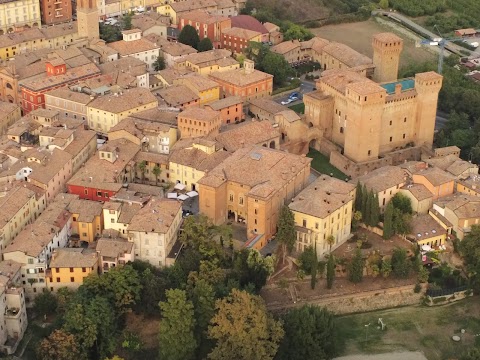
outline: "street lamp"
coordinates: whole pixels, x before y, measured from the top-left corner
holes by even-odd
[[[370,323],[364,325],[365,327],[365,342],[367,341],[368,335],[368,329],[370,325]]]

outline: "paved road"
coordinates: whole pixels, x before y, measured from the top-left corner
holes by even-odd
[[[315,87],[315,83],[313,82],[303,80],[301,83],[299,92],[301,95],[313,91]],[[273,100],[280,104],[283,101],[287,101],[288,97],[291,92],[290,93],[281,97],[276,98]],[[303,96],[301,96],[298,101],[293,102],[287,105],[288,106],[294,105],[301,102]]]
[[[393,352],[391,353],[380,354],[372,355],[354,355],[339,357],[333,360],[428,360],[421,352]]]
[[[374,10],[371,15],[382,15],[391,19],[399,23],[417,33],[417,34],[430,40],[441,37],[437,34],[436,34],[416,23],[411,20],[407,17],[403,15],[396,12],[385,11],[379,10]],[[466,49],[453,43],[447,43],[444,48],[459,55],[463,55],[459,50],[466,50]]]

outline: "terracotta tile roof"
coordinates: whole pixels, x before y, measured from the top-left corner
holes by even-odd
[[[203,121],[210,122],[218,120],[220,116],[220,112],[216,111],[205,108],[188,107],[184,111],[180,112],[178,116],[179,118],[197,120]]]
[[[262,81],[267,80],[273,81],[273,75],[268,74],[255,69],[252,73],[246,73],[244,68],[221,72],[214,72],[209,75],[212,79],[242,87]]]
[[[160,79],[162,79],[169,85],[173,85],[174,80],[186,74],[191,73],[191,71],[187,69],[179,69],[169,68],[160,71],[156,74],[154,76]]]
[[[198,9],[193,11],[182,13],[180,17],[183,19],[201,23],[204,24],[213,24],[217,22],[221,22],[227,20],[228,18],[229,17],[220,16],[215,14],[211,14],[202,9]]]
[[[350,71],[346,70],[328,70],[322,73],[322,77],[320,78],[320,82],[325,84],[339,92],[345,94],[346,92],[346,87],[351,85],[355,83],[362,83],[360,84],[368,83],[372,83],[377,86],[377,84],[363,76],[355,72]],[[360,88],[363,85],[359,85]]]
[[[83,222],[92,223],[97,216],[101,216],[102,212],[102,204],[96,201],[92,201],[84,199],[76,199],[71,201],[67,208],[68,211],[73,214],[78,214],[77,222]]]
[[[148,89],[142,88],[131,88],[123,91],[123,94],[118,94],[118,96],[111,94],[98,97],[90,102],[88,106],[90,108],[97,109],[113,113],[120,113],[148,104],[157,103],[157,99]]]
[[[117,151],[118,158],[112,163],[99,157],[98,152],[86,162],[68,182],[69,185],[83,186],[88,188],[92,187],[107,190],[118,191],[122,187],[122,183],[116,181],[115,175],[121,173],[125,168],[133,160],[135,156],[140,150],[139,146],[125,139],[120,139],[116,140],[112,140],[107,143],[108,147],[116,147],[120,150]]]
[[[346,85],[346,88],[351,90],[361,95],[366,95],[378,93],[384,93],[385,97],[386,95],[386,90],[382,87],[374,82],[366,78],[367,81],[359,82],[355,82]]]
[[[174,200],[169,200],[162,198],[152,198],[148,204],[138,211],[138,212],[132,219],[127,229],[128,232],[133,231],[140,231],[160,233],[166,234],[170,229],[178,213],[182,208],[181,202]]]
[[[128,202],[124,202],[121,207],[118,222],[124,224],[125,224],[129,225],[133,218],[143,206],[143,205],[135,203]]]
[[[386,32],[382,33],[378,33],[373,35],[373,39],[385,43],[402,42],[403,44],[403,39],[393,33],[389,32]]]
[[[305,157],[263,147],[255,146],[240,149],[212,170],[198,182],[201,185],[217,187],[227,181],[231,181],[251,188],[247,195],[260,198],[268,198],[272,196],[294,178],[298,175],[298,172],[310,165],[311,159]]]
[[[236,27],[246,29],[252,30],[258,32],[262,34],[266,34],[269,32],[268,31],[263,24],[253,17],[248,15],[237,15],[239,16],[235,16],[231,17],[232,25],[232,27]]]
[[[57,89],[46,92],[45,95],[47,97],[54,97],[60,99],[68,100],[77,103],[81,104],[86,105],[91,101],[90,95],[76,91],[73,91],[66,87],[62,87]]]
[[[191,73],[184,76],[178,79],[174,83],[184,84],[188,86],[195,91],[201,92],[220,87],[218,83],[206,77],[199,75],[195,73]]]
[[[100,71],[96,65],[91,63],[71,69],[67,69],[67,73],[63,75],[49,76],[45,73],[45,74],[41,79],[37,79],[24,82],[20,86],[24,87],[33,91],[40,91],[58,86],[70,84],[70,83],[84,79],[82,78],[93,76],[100,73]]]
[[[200,99],[198,95],[196,94],[185,85],[175,85],[157,91],[157,94],[170,106],[175,107],[195,101]]]
[[[160,53],[165,53],[170,55],[174,57],[183,56],[187,56],[191,54],[197,53],[197,50],[190,46],[177,42],[171,42],[164,38],[156,34],[151,33],[143,37],[147,40],[158,46],[160,50]]]
[[[122,40],[114,42],[108,44],[111,48],[118,52],[121,56],[125,56],[135,54],[152,50],[160,48],[150,41],[144,38],[142,38],[137,40],[127,41]]]
[[[90,249],[76,248],[60,248],[55,250],[49,265],[50,268],[90,268],[96,265],[98,260],[97,254],[95,250]]]
[[[447,147],[437,148],[434,150],[436,156],[445,156],[449,155],[453,153],[460,153],[461,149],[459,147],[455,146],[449,146]]]
[[[359,53],[348,46],[347,45],[335,42],[331,42],[323,47],[323,52],[326,53],[345,64],[349,67],[354,67],[360,65],[371,64],[372,60],[368,57],[364,55]]]
[[[7,277],[11,279],[15,274],[19,272],[23,264],[17,262],[12,260],[7,260],[3,261],[0,261],[0,274]]]
[[[237,63],[239,63],[231,57],[231,52],[225,49],[214,49],[207,51],[188,55],[183,58],[176,61],[177,63],[182,62],[188,62],[200,67],[206,66],[210,66],[214,64],[220,60],[226,59],[230,59]]]
[[[42,184],[47,185],[62,169],[64,167],[72,160],[72,155],[64,151],[58,149],[54,149],[51,153],[48,153],[47,157],[44,164],[31,163],[32,171],[28,178],[30,182],[30,180],[34,180]]]
[[[444,77],[436,72],[432,71],[429,72],[419,73],[415,74],[415,80],[426,81],[437,81],[442,79]]]
[[[32,28],[24,31],[0,35],[0,48],[9,47],[28,42],[34,40],[38,40],[46,38],[44,34],[40,29],[36,28]]]
[[[0,118],[6,116],[10,115],[10,114],[20,108],[19,107],[17,104],[16,104],[8,102],[0,101]]]
[[[305,214],[310,215],[317,218],[324,219],[328,217],[334,212],[344,206],[347,206],[349,202],[353,202],[353,199],[350,193],[356,187],[352,184],[348,184],[338,179],[330,178],[328,185],[325,183],[326,179],[321,177],[317,179],[298,194],[288,206],[292,211],[296,211]],[[337,185],[340,189],[344,188],[344,184],[346,184],[351,191],[335,191]]]
[[[96,247],[96,251],[100,253],[100,256],[104,257],[117,258],[122,256],[127,253],[131,253],[133,249],[134,243],[124,239],[103,237],[98,240]]]
[[[426,214],[416,216],[412,219],[410,224],[411,228],[411,235],[414,236],[417,241],[421,241],[447,233],[447,232],[430,214]]]
[[[478,165],[469,162],[461,159],[457,155],[450,154],[446,156],[427,159],[426,162],[430,165],[432,165],[446,171],[455,176],[458,176],[470,169],[478,169]]]
[[[134,159],[136,163],[138,163],[142,161],[148,161],[146,162],[161,164],[168,165],[169,159],[168,161],[168,156],[164,154],[160,154],[149,152],[144,152],[142,151],[138,153],[137,154]]]
[[[137,14],[132,17],[132,26],[143,31],[145,31],[155,26],[165,26],[165,27],[170,25],[170,18],[167,16],[157,16],[155,19],[147,14]]]
[[[74,140],[63,150],[70,154],[74,157],[78,155],[92,140],[92,139],[96,138],[96,132],[89,130],[84,130],[83,128],[79,128],[75,130],[74,136]]]
[[[16,214],[29,200],[35,196],[35,192],[25,187],[21,186],[16,186],[6,191],[0,199],[0,229],[2,229]]]
[[[387,166],[374,170],[369,173],[351,181],[355,183],[359,182],[365,185],[369,190],[372,189],[374,193],[378,193],[406,182],[406,176],[404,170],[399,167],[393,166]]]
[[[216,151],[212,154],[208,154],[201,150],[196,148],[191,147],[172,151],[169,158],[169,161],[176,164],[180,164],[203,172],[211,170],[224,161],[232,154],[224,150]]]
[[[305,96],[313,98],[317,100],[322,100],[329,99],[333,98],[330,95],[326,94],[321,90],[318,90],[314,91],[304,94],[304,98]]]
[[[280,137],[280,132],[277,127],[275,129],[269,121],[252,121],[250,122],[239,125],[231,130],[223,132],[215,136],[215,140],[221,144],[225,150],[232,152],[246,146],[257,145],[261,145],[264,143],[269,142]]]
[[[265,22],[264,24],[263,22],[264,27],[266,28],[268,32],[272,32],[278,30],[279,30],[279,26],[275,24],[269,22]]]
[[[233,27],[231,28],[225,29],[222,31],[222,35],[229,36],[233,36],[242,39],[249,40],[258,36],[262,35],[262,33],[255,31],[247,29],[245,29],[237,27]]]
[[[78,33],[78,23],[75,21],[69,22],[71,23],[61,25],[49,26],[41,29],[41,30],[44,35],[46,39],[50,39],[59,38],[57,37]]]
[[[422,176],[429,182],[434,186],[439,186],[454,181],[454,177],[448,173],[441,169],[436,167],[430,167],[428,168],[420,171],[412,175],[415,177],[416,176]]]
[[[301,44],[298,40],[292,40],[290,41],[285,41],[276,45],[271,47],[270,50],[273,52],[283,55],[298,48],[300,48]]]
[[[186,0],[184,1],[171,3],[170,5],[171,7],[177,14],[183,12],[212,7],[216,7],[217,5],[215,1],[213,0]]]
[[[445,207],[449,209],[454,212],[458,219],[480,218],[480,198],[476,196],[472,196],[463,194],[459,194],[440,199],[435,201],[435,204],[443,208]]]
[[[145,121],[158,123],[165,124],[171,127],[177,127],[177,119],[178,111],[164,110],[160,108],[153,108],[147,110],[141,111],[129,116],[136,119],[146,120]]]
[[[236,7],[235,3],[231,0],[215,0],[217,4],[217,8],[219,9],[232,8]]]
[[[213,110],[219,110],[227,108],[234,105],[241,104],[243,103],[242,100],[239,96],[228,96],[230,97],[223,98],[219,100],[206,104],[205,106],[210,108]]]
[[[271,114],[276,114],[288,109],[287,107],[277,103],[270,98],[261,98],[257,99],[253,99],[249,101],[249,102],[251,106],[255,106]]]
[[[428,199],[432,199],[433,197],[432,193],[422,184],[409,184],[411,185],[407,185],[402,188],[403,190],[409,192],[419,201],[425,200]]]
[[[120,72],[124,73],[128,73],[134,76],[139,76],[144,74],[148,72],[146,67],[146,63],[140,60],[133,57],[124,57],[114,61],[110,61],[99,65],[99,68],[102,74],[116,73]]]

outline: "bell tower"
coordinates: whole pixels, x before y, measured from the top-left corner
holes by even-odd
[[[99,39],[99,18],[98,9],[96,4],[96,0],[77,0],[77,11],[78,29],[78,33],[80,38],[87,38],[90,40]]]
[[[375,67],[373,80],[379,83],[397,81],[400,56],[403,46],[403,39],[392,33],[380,33],[375,35],[374,35],[372,44],[374,53],[373,54],[373,62]]]

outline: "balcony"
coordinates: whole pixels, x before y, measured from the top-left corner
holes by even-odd
[[[19,308],[7,308],[5,311],[5,317],[12,319],[19,318],[21,313]]]

